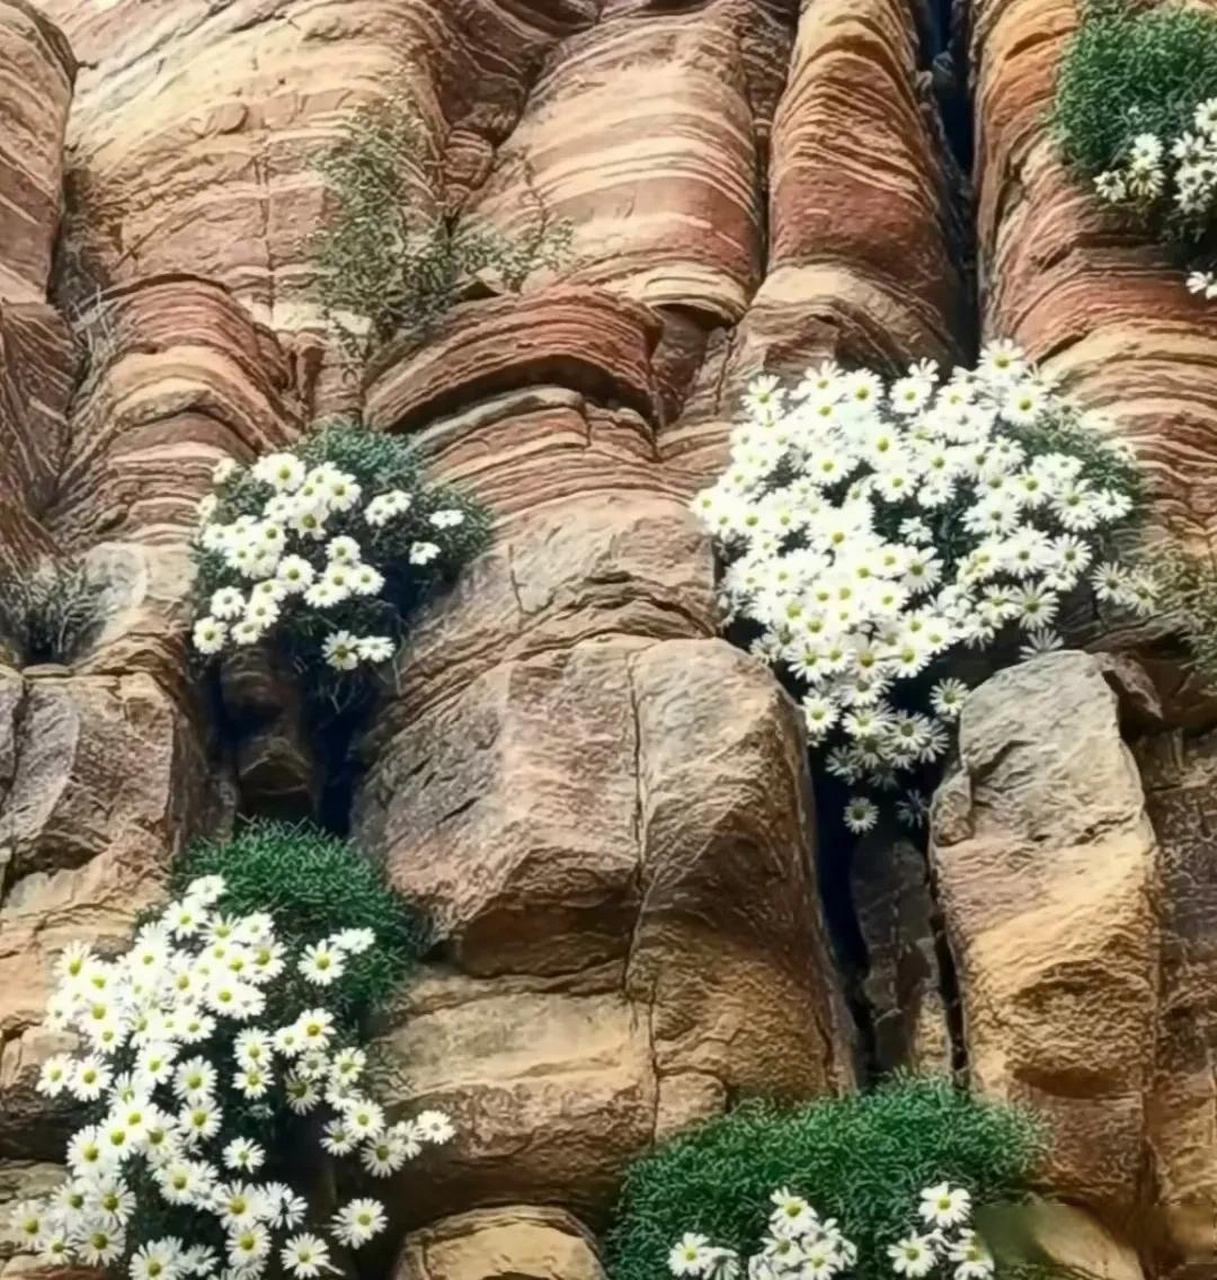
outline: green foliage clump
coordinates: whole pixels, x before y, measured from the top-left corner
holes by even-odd
[[[1173,139],[1191,128],[1196,103],[1217,94],[1217,12],[1174,4],[1140,11],[1126,2],[1090,6],[1064,54],[1056,90],[1053,119],[1066,159],[1091,178],[1118,163],[1137,134],[1147,132]]]
[[[105,584],[93,575],[86,564],[75,560],[58,560],[46,563],[27,575],[12,577],[0,583],[0,638],[13,648],[23,664],[70,662],[87,644],[102,622]]]
[[[1212,559],[1191,554],[1175,543],[1165,543],[1153,549],[1152,562],[1163,610],[1178,615],[1182,634],[1195,671],[1210,691],[1217,691],[1217,568]]]
[[[900,1077],[871,1091],[786,1108],[767,1101],[750,1101],[659,1146],[628,1168],[615,1219],[604,1243],[611,1280],[656,1280],[667,1273],[667,1252],[686,1230],[697,1232],[746,1256],[764,1235],[772,1191],[782,1186],[807,1199],[823,1218],[836,1218],[844,1235],[858,1246],[857,1280],[891,1280],[886,1247],[907,1233],[922,1188],[945,1181],[968,1190],[977,1206],[1022,1194],[1045,1146],[1044,1129],[1025,1111],[976,1098],[941,1079]]]
[[[219,874],[225,881],[224,911],[241,915],[256,912],[271,912],[278,936],[293,951],[345,929],[364,928],[374,931],[377,943],[367,951],[349,958],[346,972],[323,992],[325,1005],[352,1030],[389,996],[398,982],[426,949],[428,937],[424,921],[387,885],[381,872],[349,843],[309,825],[255,819],[228,841],[204,841],[193,844],[175,861],[171,873],[171,889],[178,894],[195,878]],[[299,998],[287,983],[286,998]],[[318,992],[296,977],[306,991]]]
[[[495,232],[461,225],[455,216],[419,209],[419,189],[429,190],[442,207],[442,176],[437,157],[429,154],[420,120],[409,99],[398,97],[359,108],[345,125],[337,142],[320,157],[316,165],[328,183],[334,210],[312,241],[312,257],[319,271],[314,290],[350,354],[364,354],[371,342],[382,342],[397,334],[426,331],[455,303],[461,281],[480,270],[493,269],[508,289],[518,290],[532,269],[557,266],[569,247],[572,231],[569,222],[554,222],[539,201],[537,224],[527,235],[514,239]]]
[[[1098,179],[1097,188],[1145,230],[1185,260],[1204,261],[1213,246],[1213,206],[1210,199],[1168,197],[1164,187],[1143,186],[1127,176],[1136,138],[1149,134],[1158,140],[1166,188],[1180,163],[1174,146],[1186,137],[1203,150],[1195,135],[1196,108],[1217,96],[1217,11],[1176,3],[1144,8],[1122,0],[1092,1],[1063,56],[1051,119],[1064,158],[1081,180]],[[1192,165],[1198,175],[1204,166]]]

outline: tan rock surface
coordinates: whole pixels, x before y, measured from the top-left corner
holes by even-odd
[[[751,1090],[806,1096],[849,1083],[852,1053],[818,901],[805,762],[795,714],[763,669],[716,639],[712,555],[683,498],[717,468],[738,389],[762,365],[788,372],[824,355],[887,365],[922,354],[950,360],[971,326],[959,184],[944,151],[913,8],[887,0],[710,0],[692,5],[633,0],[116,0],[106,6],[44,0],[83,62],[68,132],[70,329],[45,301],[72,59],[24,0],[0,0],[0,116],[16,130],[0,139],[0,176],[17,172],[0,234],[0,574],[57,549],[83,553],[109,580],[104,629],[71,671],[0,675],[0,1157],[55,1158],[58,1134],[29,1086],[50,1041],[37,1022],[51,960],[69,936],[120,939],[175,847],[216,815],[205,793],[239,781],[246,806],[304,805],[316,780],[299,728],[266,674],[229,673],[224,705],[240,730],[224,760],[210,758],[185,656],[189,533],[213,463],[290,443],[316,410],[353,403],[308,299],[307,243],[326,207],[311,160],[357,104],[409,89],[444,178],[417,200],[519,231],[548,214],[574,222],[572,260],[527,282],[525,297],[468,301],[427,341],[385,350],[365,382],[370,425],[414,437],[439,475],[478,492],[500,517],[496,545],[419,621],[393,697],[367,737],[354,827],[401,887],[424,895],[439,924],[435,963],[409,984],[384,1031],[395,1110],[434,1102],[454,1112],[461,1136],[404,1183],[394,1206],[411,1222],[476,1209],[439,1227],[407,1270],[597,1277],[576,1225],[530,1205],[565,1205],[601,1222],[624,1161],[651,1141]],[[940,801],[935,868],[962,985],[965,1044],[945,1037],[926,888],[907,853],[854,867],[880,1059],[938,1065],[965,1050],[976,1083],[1044,1106],[1060,1134],[1052,1169],[1066,1192],[1110,1214],[1162,1201],[1162,1264],[1211,1280],[1213,1165],[1207,742],[1158,737],[1142,754],[1148,801],[1120,745],[1112,696],[1090,660],[1066,654],[986,687],[966,715],[960,768]],[[1109,236],[1053,163],[1041,120],[1062,38],[1076,20],[1070,0],[984,0],[972,7],[985,327],[1023,340],[1092,402],[1109,404],[1154,467],[1162,515],[1200,542],[1214,513],[1207,457],[1217,401],[1212,329],[1151,251]],[[1209,721],[1172,666],[1141,697],[1137,732]],[[1131,1278],[1126,1253],[1093,1253],[1079,1229],[1080,1254]]]
[[[710,548],[655,456],[651,422],[585,370],[614,362],[641,388],[654,387],[648,313],[585,288],[540,291],[516,305],[527,326],[513,331],[507,303],[473,304],[450,320],[424,364],[406,349],[396,370],[388,355],[369,395],[378,425],[409,428],[413,420],[392,388],[441,406],[459,402],[469,352],[495,337],[487,381],[470,381],[470,406],[431,424],[417,436],[437,475],[490,495],[504,518],[495,546],[421,622],[397,671],[401,694],[383,711],[363,747],[370,766],[356,798],[353,833],[401,890],[426,902],[436,927],[436,953],[453,969],[424,979],[386,1039],[409,1082],[401,1104],[442,1104],[462,1118],[458,1142],[438,1155],[422,1199],[411,1189],[403,1212],[413,1215],[515,1199],[559,1203],[602,1221],[624,1159],[660,1134],[718,1110],[738,1091],[804,1096],[836,1088],[851,1076],[845,1019],[832,983],[805,826],[810,808],[803,747],[793,710],[763,667],[714,638]],[[588,1090],[602,1096],[612,1135],[575,1139],[567,1115],[602,1130],[585,1112]],[[542,1126],[534,1099],[541,1085],[554,1125]],[[598,325],[571,324],[580,306],[606,318]],[[544,1027],[565,1027],[559,1060]],[[437,1051],[447,1074],[415,1069]]]
[[[1147,1098],[1152,1078],[1159,965],[1159,923],[1156,912],[1159,851],[1135,765],[1118,734],[1115,699],[1093,657],[1065,651],[1000,672],[970,695],[959,724],[959,762],[935,798],[932,858],[939,900],[958,973],[970,1078],[980,1089],[1032,1103],[1048,1117],[1056,1137],[1048,1165],[1055,1190],[1111,1211],[1129,1208],[1138,1199]]]
[[[476,1211],[452,1216],[410,1235],[394,1267],[393,1280],[602,1280],[603,1274],[591,1237],[574,1218],[560,1210],[513,1204],[499,1209]]]
[[[41,1060],[64,1044],[39,1026],[45,1003],[53,987],[55,958],[75,938],[115,946],[127,940],[133,917],[159,893],[168,859],[201,819],[205,774],[194,728],[151,677],[137,672],[123,677],[24,676],[6,668],[0,671],[0,844],[8,854],[0,891],[0,1152],[44,1159],[59,1156],[56,1133],[30,1122],[48,1111],[48,1104],[32,1092]]]

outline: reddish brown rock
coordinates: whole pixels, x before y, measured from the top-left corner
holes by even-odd
[[[667,11],[631,2],[605,4],[595,27],[568,40],[534,88],[524,115],[472,211],[514,231],[526,231],[538,221],[538,205],[573,224],[572,260],[562,274],[576,283],[607,287],[655,306],[669,304],[693,311],[709,323],[735,323],[743,314],[760,278],[763,212],[757,175],[765,161],[757,149],[756,123],[749,99],[755,65],[741,58],[741,45],[768,44],[770,81],[790,38],[760,0],[712,0],[695,8]]]
[[[963,247],[954,231],[946,162],[939,145],[940,130],[918,66],[914,17],[909,7],[890,0],[837,0],[802,7],[789,72],[773,125],[770,171],[768,272],[735,331],[714,334],[681,419],[661,435],[662,454],[690,471],[690,484],[708,481],[722,464],[724,441],[746,380],[763,370],[793,375],[824,357],[884,367],[924,356],[951,362],[967,302],[958,262]]]
[[[76,247],[100,284],[113,284],[188,270],[224,286],[288,344],[320,354],[302,335],[324,328],[310,292],[309,242],[325,213],[325,196],[315,161],[357,105],[407,91],[420,113],[424,147],[447,160],[448,177],[457,196],[484,175],[481,162],[510,133],[546,54],[559,38],[594,21],[593,0],[563,0],[558,4],[437,6],[428,0],[291,0],[287,5],[242,0],[216,8],[121,0],[102,8],[64,0],[47,0],[47,12],[61,23],[87,66],[80,79],[69,139]],[[334,359],[297,384],[315,406],[327,410],[347,397]],[[419,183],[418,207],[432,212],[445,204],[445,191]]]
[[[653,421],[658,411],[649,358],[661,331],[658,319],[650,310],[595,289],[556,288],[519,299],[514,297],[468,303],[449,314],[440,332],[420,346],[415,342],[383,352],[370,369],[366,411],[368,424],[383,431],[408,432],[434,418],[502,392],[554,383],[573,387],[603,404],[627,407]]]
[[[63,35],[30,0],[4,0],[0,5],[0,100],[4,105],[4,128],[0,138],[0,189],[5,195],[0,207],[0,298],[22,303],[40,302],[45,298],[60,210],[64,135],[77,64]]]

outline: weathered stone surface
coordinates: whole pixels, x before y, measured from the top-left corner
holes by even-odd
[[[1161,946],[1161,974],[1153,1080],[1146,1106],[1147,1142],[1154,1199],[1160,1215],[1160,1260],[1180,1275],[1204,1275],[1217,1256],[1217,1120],[1213,1106],[1217,1052],[1217,834],[1217,734],[1190,736],[1178,730],[1144,739],[1136,748],[1146,793],[1148,811],[1158,837]]]
[[[410,1235],[393,1269],[394,1280],[602,1280],[604,1274],[589,1233],[570,1215],[560,1210],[526,1205],[511,1205],[496,1209],[475,1211],[452,1216]]]
[[[419,348],[415,342],[386,349],[371,367],[366,412],[369,424],[384,431],[405,432],[432,418],[500,392],[556,382],[574,387],[605,404],[620,404],[652,419],[657,413],[649,359],[661,329],[654,312],[600,290],[560,287],[528,296],[467,303],[451,312],[439,333]]]
[[[1049,1118],[1056,1136],[1048,1167],[1056,1191],[1112,1211],[1133,1205],[1139,1192],[1147,1098],[1152,1081],[1158,977],[1159,923],[1155,909],[1159,851],[1134,763],[1118,732],[1115,699],[1094,659],[1083,653],[1052,654],[1001,672],[971,694],[960,720],[958,764],[941,786],[934,805],[932,856],[941,910],[957,968],[971,1080],[983,1090],[1033,1103]]]
[[[578,283],[607,286],[652,305],[671,304],[690,309],[712,322],[732,324],[742,316],[761,276],[762,205],[756,176],[761,163],[750,103],[750,66],[740,58],[740,44],[770,42],[769,79],[790,38],[759,0],[712,0],[693,9],[662,10],[630,2],[605,4],[595,27],[569,40],[533,89],[525,113],[475,205],[475,213],[520,231],[536,223],[538,197],[552,214],[573,223],[572,263],[562,273]]]
[[[87,66],[79,80],[69,136],[74,239],[81,256],[102,285],[188,270],[228,287],[253,314],[306,356],[310,368],[297,385],[311,405],[327,410],[343,394],[334,360],[318,368],[319,349],[302,334],[322,330],[321,316],[307,289],[312,277],[308,245],[325,212],[325,196],[314,158],[336,137],[341,122],[360,104],[408,91],[421,116],[423,146],[443,163],[455,199],[483,178],[492,154],[512,130],[545,56],[560,38],[593,22],[597,6],[590,0],[563,0],[558,4],[434,4],[427,0],[293,0],[285,4],[240,0],[220,6],[193,4],[148,9],[142,0],[121,0],[104,7],[49,0],[45,8],[64,28]],[[434,212],[445,204],[445,191],[420,181],[416,200],[421,211]]]
[[[441,954],[485,983],[454,975],[445,986],[464,994],[460,1008],[411,1009],[388,1039],[412,1084],[409,1099],[446,1105],[468,1121],[428,1182],[437,1207],[537,1197],[601,1215],[626,1153],[721,1106],[737,1090],[806,1096],[839,1086],[849,1075],[843,1016],[832,988],[805,826],[809,808],[803,751],[793,711],[762,667],[718,641],[617,638],[583,642],[498,665],[384,744],[357,800],[355,834],[372,856],[384,858],[392,884],[430,905]],[[534,1133],[532,1108],[499,1106],[500,1093],[529,1094],[544,1077],[551,1106],[561,1116],[584,1107],[586,1055],[613,1026],[611,1090],[618,1119],[611,1143],[577,1143],[561,1157]],[[565,1081],[533,1063],[512,1037],[574,1018],[599,1027],[571,1040]],[[535,992],[515,1013],[500,1006],[519,981]],[[586,983],[608,970],[610,987],[601,997],[581,994]],[[493,1161],[505,1143],[517,1153],[508,1170]],[[434,1080],[417,1063],[439,1053]],[[506,1040],[487,1031],[490,1021],[512,1028]]]
[[[0,101],[4,107],[4,127],[0,137],[0,189],[5,195],[0,207],[0,298],[25,303],[44,300],[61,205],[62,146],[77,64],[62,33],[29,0],[4,0],[0,5]]]
[[[390,1204],[407,1225],[425,1222],[462,1207],[533,1201],[561,1205],[601,1224],[623,1164],[651,1141],[657,1093],[644,1012],[624,998],[619,965],[560,981],[514,976],[481,981],[435,968],[410,984],[395,1012],[396,1027],[377,1044],[397,1072],[382,1069],[381,1088],[392,1100],[391,1112],[409,1115],[420,1105],[442,1106],[453,1118],[460,1136],[448,1147],[430,1150],[402,1181]]]
[[[51,1110],[32,1090],[41,1063],[49,1053],[69,1047],[39,1025],[52,986],[54,959],[71,940],[82,939],[104,946],[125,943],[134,916],[158,894],[169,858],[200,821],[205,772],[194,728],[160,687],[145,673],[120,677],[24,676],[5,668],[0,671],[0,845],[7,853],[7,866],[0,880],[0,1150],[7,1156],[47,1159],[61,1155],[57,1127],[35,1123]]]

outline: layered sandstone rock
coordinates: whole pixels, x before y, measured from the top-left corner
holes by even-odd
[[[804,747],[794,711],[764,668],[716,639],[709,546],[655,457],[652,348],[659,329],[647,309],[588,288],[559,287],[516,303],[469,304],[430,346],[387,363],[369,389],[369,418],[383,430],[405,430],[426,419],[419,405],[450,408],[468,378],[469,407],[431,422],[419,436],[436,473],[490,496],[504,518],[493,548],[420,623],[398,672],[402,694],[380,717],[365,747],[371,766],[355,803],[355,836],[402,890],[430,907],[441,965],[407,987],[385,1041],[409,1082],[398,1089],[400,1104],[440,1103],[456,1115],[460,1138],[437,1158],[424,1187],[412,1181],[405,1211],[411,1218],[510,1199],[561,1203],[597,1220],[603,1216],[624,1161],[659,1135],[719,1109],[738,1090],[805,1096],[841,1086],[851,1074],[844,1016],[832,985],[807,837],[810,809]]]
[[[1213,876],[1212,795],[1215,768],[1212,734],[1196,737],[1177,730],[1151,732],[1135,741],[1135,761],[1118,736],[1115,695],[1105,689],[1100,664],[1088,655],[1065,652],[998,674],[970,697],[961,719],[959,764],[936,798],[933,860],[939,899],[958,972],[969,1073],[985,1089],[1034,1103],[1052,1122],[1051,1186],[1097,1209],[1167,1275],[1205,1276],[1217,1252],[1217,1188],[1213,1173],[1212,1059],[1217,1037],[1213,1008],[1217,937],[1217,879]]]
[[[887,365],[925,354],[949,362],[968,338],[971,306],[957,176],[940,134],[914,9],[890,0],[710,0],[692,5],[633,0],[231,0],[45,0],[85,63],[69,125],[69,215],[61,272],[73,326],[45,303],[72,63],[64,43],[24,0],[0,0],[0,104],[18,145],[0,138],[0,174],[13,174],[0,237],[0,574],[60,549],[84,554],[108,583],[102,630],[72,669],[0,670],[0,1149],[0,1199],[53,1178],[60,1136],[30,1083],[52,1041],[37,1022],[55,953],[70,936],[118,944],[180,843],[242,804],[302,811],[316,800],[315,756],[275,673],[254,662],[226,670],[221,692],[235,742],[223,761],[210,756],[184,647],[190,530],[213,463],[289,444],[317,411],[364,396],[369,426],[415,438],[438,475],[479,493],[500,519],[495,545],[419,622],[394,694],[366,738],[354,833],[435,919],[435,961],[406,986],[382,1031],[394,1109],[443,1104],[457,1117],[460,1139],[413,1169],[393,1207],[411,1224],[473,1208],[416,1236],[397,1266],[407,1276],[599,1276],[581,1227],[552,1204],[601,1220],[625,1162],[651,1141],[752,1091],[803,1097],[848,1085],[853,1047],[821,921],[804,751],[795,712],[764,668],[716,639],[711,550],[684,504],[690,487],[715,471],[741,383],[763,366],[790,372],[820,356]],[[1114,702],[1091,660],[1064,654],[986,685],[966,712],[960,766],[939,803],[934,872],[962,989],[962,1038],[943,1003],[935,903],[915,849],[873,844],[852,875],[879,1064],[946,1067],[965,1059],[978,1085],[1044,1106],[1059,1135],[1050,1172],[1065,1192],[1129,1223],[1156,1196],[1164,1210],[1137,1241],[1198,1280],[1213,1256],[1212,1006],[1208,743],[1165,735],[1195,703],[1194,687],[1156,677],[1125,729],[1158,734],[1140,749],[1148,801],[1120,743]],[[1054,163],[1042,121],[1054,59],[1076,16],[1065,0],[983,0],[974,12],[985,324],[1043,354],[1087,399],[1110,405],[1156,469],[1162,516],[1201,542],[1212,514],[1206,472],[1217,356],[1198,309],[1148,250],[1112,238]],[[427,341],[391,345],[358,388],[342,380],[309,294],[308,243],[326,208],[312,160],[355,106],[405,88],[418,106],[433,172],[419,174],[418,204],[529,234],[547,217],[571,219],[575,239],[559,285],[532,278],[523,297],[467,301]],[[1060,1259],[1134,1277],[1128,1251],[1079,1220],[1043,1226]]]
[[[66,325],[45,300],[61,206],[62,147],[76,63],[61,33],[28,0],[5,0],[0,6],[0,107],[5,125],[0,136],[0,319],[0,574],[23,571],[48,551],[53,543],[37,517],[53,490],[65,440],[67,410],[75,361]]]
[[[292,0],[287,5],[245,0],[218,6],[195,2],[121,0],[106,6],[81,6],[73,0],[47,0],[46,9],[61,24],[88,67],[81,75],[69,138],[74,246],[87,278],[104,286],[151,277],[190,271],[225,287],[298,354],[299,390],[311,406],[324,408],[341,400],[341,371],[333,360],[322,367],[321,317],[309,294],[308,244],[324,213],[324,191],[314,157],[335,138],[340,122],[360,104],[407,92],[420,114],[422,150],[436,161],[435,172],[420,175],[417,197],[421,210],[436,210],[481,182],[495,150],[512,129],[544,58],[559,38],[592,23],[598,6],[590,0],[502,7],[497,4],[436,5],[426,0]]]
[[[661,435],[662,451],[698,480],[710,478],[721,464],[722,444],[744,382],[763,368],[797,375],[814,361],[831,357],[889,368],[919,356],[950,362],[957,356],[968,294],[961,268],[964,251],[947,176],[950,168],[934,106],[928,95],[912,9],[891,0],[833,0],[801,7],[786,83],[774,119],[769,161],[768,270],[736,329],[711,333],[682,418]]]
[[[43,302],[50,272],[51,256],[60,214],[64,136],[76,68],[75,58],[63,35],[30,0],[4,0],[0,5],[0,97],[5,105],[5,129],[0,141],[0,188],[6,195],[0,210],[0,297],[15,303]]]

